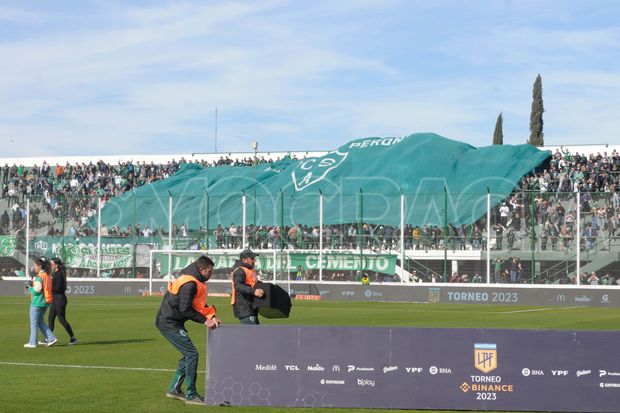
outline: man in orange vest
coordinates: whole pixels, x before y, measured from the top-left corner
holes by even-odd
[[[255,268],[255,258],[259,255],[248,249],[241,252],[240,256],[240,260],[235,263],[235,268],[232,274],[232,284],[231,303],[233,307],[234,316],[240,320],[241,324],[250,325],[259,325],[258,315],[258,311],[253,308],[254,297],[263,297],[264,293],[263,289],[254,287],[258,280]]]
[[[184,325],[187,320],[203,324],[209,329],[214,329],[219,327],[221,323],[215,316],[215,307],[206,305],[207,289],[206,284],[213,272],[214,262],[206,256],[202,256],[180,272],[182,275],[169,284],[156,318],[156,325],[162,334],[182,355],[172,381],[166,393],[166,397],[182,400],[187,404],[199,404],[204,405],[204,399],[197,393],[196,388],[197,369],[199,354],[188,335]],[[184,380],[186,387],[185,395],[181,390]]]

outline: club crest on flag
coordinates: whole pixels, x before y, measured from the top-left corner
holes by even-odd
[[[296,191],[300,191],[307,187],[324,179],[330,171],[339,166],[348,156],[348,152],[342,153],[337,150],[319,158],[311,158],[301,161],[292,173],[292,178]]]

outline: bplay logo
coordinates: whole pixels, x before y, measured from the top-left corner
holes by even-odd
[[[375,385],[375,380],[367,379],[362,379],[358,378],[357,381],[358,386],[364,387],[367,386],[374,387]]]

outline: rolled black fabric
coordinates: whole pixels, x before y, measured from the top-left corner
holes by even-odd
[[[254,286],[254,290],[259,288],[264,290],[264,296],[260,298],[256,297],[253,302],[253,307],[258,310],[260,315],[266,318],[288,318],[289,316],[292,305],[289,294],[279,286],[274,284],[269,283],[257,282]]]

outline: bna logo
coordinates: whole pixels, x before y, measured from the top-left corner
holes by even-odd
[[[296,190],[300,191],[307,187],[324,179],[330,171],[339,166],[348,156],[348,152],[343,153],[336,151],[319,158],[312,158],[300,161],[299,163],[292,173],[292,179]]]
[[[474,364],[475,368],[485,373],[488,373],[493,370],[497,368],[497,344],[490,344],[476,343],[474,353]]]

